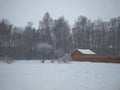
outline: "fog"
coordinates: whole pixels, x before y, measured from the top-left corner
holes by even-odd
[[[77,17],[81,15],[85,16],[93,20],[96,20],[97,18],[101,18],[104,20],[108,20],[111,18],[115,17],[120,16],[119,7],[120,9],[120,0],[0,0],[0,19],[8,19],[10,22],[11,23],[17,26],[23,27],[28,24],[27,23],[28,21],[32,21],[34,23],[34,27],[38,27],[39,20],[43,18],[41,17],[45,14],[44,13],[48,11],[50,13],[51,17],[55,19],[59,17],[60,16],[64,16],[68,21],[69,19],[69,24],[71,24],[72,25]]]

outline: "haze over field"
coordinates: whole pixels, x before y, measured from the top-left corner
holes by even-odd
[[[33,61],[16,61],[15,63],[9,64],[4,63],[0,62],[0,90],[119,90],[120,88],[120,65],[118,64],[99,63],[82,62],[78,62],[64,63],[61,64],[57,63],[50,63],[48,62],[44,63],[40,63],[40,61],[35,61],[35,60]]]

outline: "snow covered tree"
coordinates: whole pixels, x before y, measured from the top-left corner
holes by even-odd
[[[23,35],[24,47],[26,50],[27,58],[30,59],[31,59],[31,54],[33,50],[35,47],[35,38],[34,40],[35,36],[34,38],[35,34],[35,31],[32,26],[32,22],[28,22],[28,24],[25,28],[24,34]]]
[[[69,27],[68,22],[63,18],[65,17],[60,17],[60,18],[54,21],[54,29],[53,29],[54,43],[56,45],[54,45],[56,49],[56,50],[60,48],[64,49],[64,52],[67,52],[69,49],[68,44],[69,46],[69,41],[68,41],[70,34],[70,25]]]
[[[79,16],[74,25],[73,29],[72,29],[74,41],[74,46],[77,48],[86,48],[89,46],[87,45],[90,38],[89,35],[90,37],[89,33],[90,35],[89,30],[90,29],[89,26],[90,26],[88,22],[89,20],[88,21],[87,17],[81,16]]]
[[[44,42],[42,43],[46,42],[50,44],[52,44],[52,40],[51,33],[53,26],[53,21],[48,12],[46,13],[45,14],[42,20],[42,21],[39,22],[40,38],[40,42]]]
[[[10,43],[11,35],[12,26],[13,25],[9,24],[8,20],[1,20],[0,23],[0,47],[10,47]]]

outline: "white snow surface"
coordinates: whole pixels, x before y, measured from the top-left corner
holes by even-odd
[[[48,63],[50,62],[40,63],[40,61],[35,60],[37,61],[16,61],[15,63],[9,64],[4,63],[0,62],[0,90],[120,90],[120,64],[103,63],[99,63],[81,62],[73,62],[64,64],[62,63]]]
[[[92,51],[89,49],[77,49],[78,51],[84,54],[94,54],[96,53]]]

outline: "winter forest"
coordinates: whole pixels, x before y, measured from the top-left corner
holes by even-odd
[[[98,51],[103,50],[107,51],[112,50],[112,54],[114,55],[115,53],[120,51],[120,17],[111,18],[109,21],[103,21],[103,20],[99,18],[99,19],[93,21],[84,16],[80,16],[76,19],[75,20],[74,25],[70,25],[68,22],[70,21],[68,19],[67,21],[64,17],[60,17],[57,19],[53,20],[49,13],[47,11],[41,20],[39,22],[39,26],[37,29],[33,27],[33,23],[29,21],[27,26],[23,28],[14,26],[7,20],[4,20],[6,19],[0,21],[0,57],[8,57],[16,59],[54,59],[67,53],[69,54],[74,50],[77,48],[87,48]],[[103,53],[101,54],[97,54],[100,55],[106,55]]]

